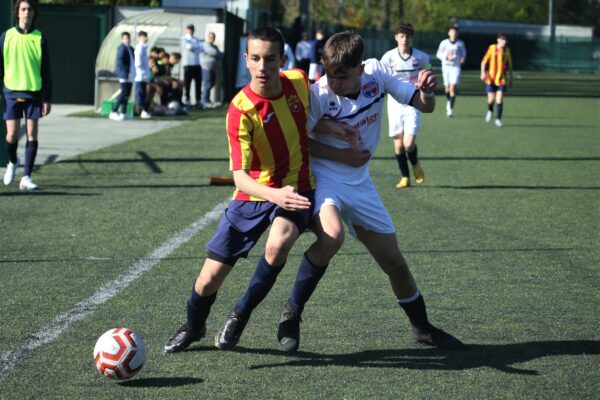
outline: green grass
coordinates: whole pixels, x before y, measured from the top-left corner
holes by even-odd
[[[275,335],[278,319],[302,254],[314,239],[310,233],[301,237],[275,287],[254,314],[235,352],[217,352],[212,346],[212,337],[247,284],[264,242],[234,270],[220,292],[208,323],[208,337],[183,354],[162,355],[162,344],[183,321],[186,300],[205,253],[203,246],[216,228],[214,222],[100,308],[66,330],[60,337],[36,350],[0,382],[0,398],[259,399],[275,398],[392,399],[596,398],[600,389],[600,293],[598,289],[600,260],[600,139],[599,98],[507,97],[505,107],[505,127],[499,129],[482,121],[486,110],[484,96],[458,98],[454,118],[446,118],[443,98],[434,114],[425,117],[418,141],[422,165],[428,177],[424,185],[400,191],[393,188],[400,175],[385,133],[371,167],[374,180],[398,228],[398,239],[427,302],[431,319],[469,344],[468,352],[444,352],[413,344],[403,312],[395,304],[388,282],[361,245],[349,237],[303,314],[301,351],[293,356],[279,352]],[[0,189],[0,222],[4,229],[0,259],[0,355],[106,284],[231,195],[231,187],[207,186],[208,176],[229,173],[223,109],[182,126],[37,169],[35,180],[42,187],[38,193],[22,194],[14,187]],[[124,324],[144,337],[149,355],[143,371],[131,381],[119,384],[102,377],[91,364],[95,339],[107,329]],[[147,153],[151,160],[140,158],[138,151]]]

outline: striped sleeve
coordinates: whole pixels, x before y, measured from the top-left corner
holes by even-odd
[[[230,170],[249,170],[253,160],[252,142],[253,128],[251,120],[246,116],[247,115],[232,104],[228,112],[227,117],[226,126],[228,137],[230,156]]]

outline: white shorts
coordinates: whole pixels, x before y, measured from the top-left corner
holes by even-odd
[[[452,65],[448,65],[442,64],[442,71],[444,86],[454,85],[458,85],[460,82],[461,67]]]
[[[355,225],[379,233],[395,233],[396,231],[394,224],[371,179],[369,178],[359,184],[353,185],[345,184],[327,179],[319,178],[317,182],[315,196],[315,215],[318,214],[321,208],[326,205],[333,205],[339,210],[342,218],[348,228],[351,235],[356,238]]]
[[[409,135],[417,136],[420,128],[420,111],[413,107],[396,102],[395,100],[388,96],[387,104],[388,110],[389,137],[394,137],[401,133]]]

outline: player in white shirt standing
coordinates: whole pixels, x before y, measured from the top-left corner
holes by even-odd
[[[456,87],[460,84],[461,67],[464,63],[466,59],[466,48],[464,42],[458,38],[458,26],[452,24],[448,31],[448,39],[444,39],[440,44],[436,53],[436,57],[441,60],[444,88],[447,100],[446,108],[448,117],[452,117],[456,94]]]
[[[330,135],[311,133],[311,168],[316,180],[314,230],[318,238],[306,252],[299,268],[293,289],[282,314],[277,337],[284,351],[296,351],[299,345],[300,317],[305,305],[324,273],[329,262],[341,247],[345,236],[342,220],[351,234],[365,245],[381,269],[387,274],[397,301],[409,318],[413,334],[418,342],[445,348],[460,348],[465,347],[458,339],[431,324],[428,320],[424,301],[406,262],[398,246],[395,227],[371,179],[368,161],[379,143],[385,93],[388,93],[403,104],[408,104],[424,112],[431,113],[436,105],[433,91],[438,83],[432,71],[421,71],[412,85],[374,58],[363,62],[364,43],[358,34],[347,31],[333,35],[324,45],[322,59],[326,75],[312,85],[310,94],[309,131],[322,129],[317,124],[329,119],[327,133],[358,133],[361,139],[359,149],[351,150],[349,142]],[[331,159],[333,153],[323,151],[322,145],[348,155],[346,161],[336,156],[337,162]]]
[[[398,102],[392,96],[388,96],[387,101],[389,128],[389,136],[393,138],[394,144],[394,151],[402,177],[396,186],[397,189],[410,187],[410,176],[408,159],[411,163],[416,184],[424,183],[425,175],[419,163],[416,142],[416,137],[420,129],[420,111],[412,106]],[[396,30],[395,37],[398,47],[386,52],[381,59],[381,62],[403,77],[407,81],[416,86],[420,70],[431,70],[429,55],[417,49],[411,47],[411,40],[415,30],[410,23],[401,23]]]

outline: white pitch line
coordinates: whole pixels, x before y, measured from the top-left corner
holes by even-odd
[[[0,379],[5,377],[27,358],[33,354],[36,349],[51,342],[56,339],[75,322],[82,320],[85,316],[94,311],[101,305],[119,293],[182,245],[188,241],[202,229],[219,218],[229,202],[229,200],[219,204],[198,220],[173,237],[167,242],[155,250],[145,258],[139,260],[129,269],[88,298],[78,303],[70,310],[58,316],[51,322],[32,334],[26,339],[0,357]]]

